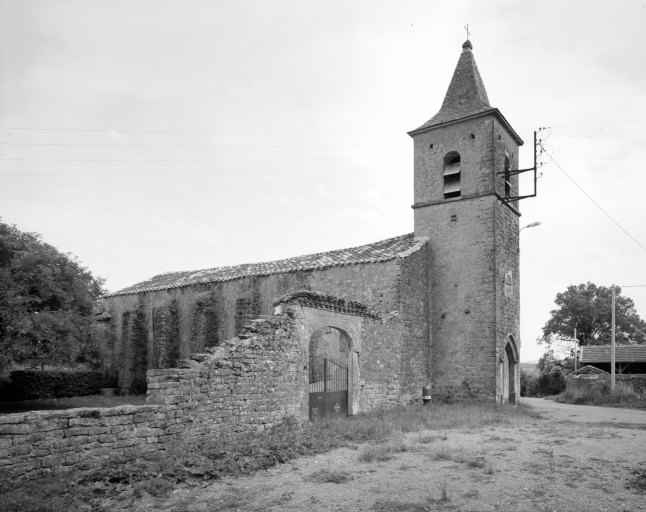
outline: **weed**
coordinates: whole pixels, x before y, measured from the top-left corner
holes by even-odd
[[[135,486],[135,491],[141,491],[156,497],[164,497],[169,495],[175,487],[173,483],[167,479],[162,477],[160,477],[138,482]]]
[[[430,434],[426,433],[428,434],[423,434],[419,436],[418,435],[417,441],[418,443],[425,444],[429,444],[439,440],[447,440],[447,436],[445,435],[436,435]]]
[[[327,469],[322,469],[309,475],[307,478],[309,481],[317,483],[332,483],[341,484],[353,479],[352,474],[344,471],[335,471]]]
[[[631,471],[632,477],[627,486],[627,487],[636,489],[640,491],[646,491],[646,469],[638,468]]]
[[[445,503],[451,500],[448,494],[446,481],[442,487],[442,491],[440,501],[445,502]]]
[[[358,459],[361,462],[385,461],[392,459],[392,454],[410,451],[410,447],[405,444],[400,438],[390,443],[374,446],[373,445],[365,447],[360,453]]]
[[[434,460],[454,460],[461,455],[458,450],[454,449],[444,446],[437,448],[430,453],[429,457]]]
[[[415,502],[404,502],[388,500],[377,500],[370,509],[375,512],[428,512],[430,509],[427,503]]]
[[[481,458],[475,458],[471,459],[466,460],[466,466],[473,469],[478,468],[483,468],[486,466],[485,461]]]
[[[359,455],[358,460],[361,462],[386,461],[392,459],[392,456],[388,445],[380,445],[376,446],[368,446],[361,451]]]
[[[231,510],[239,510],[244,503],[242,493],[233,491],[223,495],[219,500],[211,501],[211,512],[217,512]]]
[[[440,496],[437,498],[428,497],[428,502],[433,508],[426,510],[434,510],[436,505],[447,505],[451,500],[448,490],[447,484],[448,483],[444,482],[440,490]]]

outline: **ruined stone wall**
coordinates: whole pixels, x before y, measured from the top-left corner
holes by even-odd
[[[584,397],[592,395],[604,395],[610,393],[610,374],[571,374],[566,380],[566,391],[575,397]],[[631,391],[640,395],[646,393],[646,374],[616,374],[615,379],[616,387],[620,387],[622,391]]]
[[[328,269],[285,273],[266,276],[252,276],[224,282],[194,285],[175,289],[154,291],[133,295],[106,298],[106,306],[112,317],[116,335],[120,338],[118,343],[120,367],[119,388],[121,392],[134,391],[137,383],[140,389],[141,379],[132,358],[139,353],[138,361],[144,361],[143,370],[158,368],[159,343],[163,342],[166,347],[177,347],[178,358],[187,358],[190,354],[218,345],[221,341],[234,337],[248,321],[263,315],[270,315],[273,309],[272,300],[296,289],[307,289],[362,303],[380,312],[390,312],[403,306],[399,284],[401,272],[400,263],[408,260],[410,256],[401,260],[370,264],[360,264],[332,267]],[[141,348],[137,353],[132,346],[132,336],[126,341],[128,322],[135,310],[141,314],[140,320],[145,332],[144,357]],[[155,330],[154,311],[173,311],[172,324],[167,325],[164,340],[160,340]],[[412,270],[408,270],[409,287],[418,281],[411,274]],[[419,329],[411,324],[416,333],[409,340],[420,338]],[[175,333],[176,340],[169,339],[170,333]],[[416,271],[420,265],[414,263],[411,267]]]
[[[212,354],[206,355],[193,368],[152,370],[148,372],[148,405],[97,409],[89,408],[58,411],[38,411],[0,416],[0,472],[3,476],[22,477],[44,470],[86,469],[100,466],[110,457],[129,456],[162,449],[178,440],[204,442],[224,439],[243,442],[250,435],[272,435],[298,429],[307,421],[307,375],[304,370],[303,353],[298,341],[293,335],[292,321],[286,317],[275,317],[256,324],[246,333],[247,339],[227,342]]]

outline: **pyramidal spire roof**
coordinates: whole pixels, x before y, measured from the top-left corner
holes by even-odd
[[[420,127],[408,133],[411,134],[428,129],[437,125],[448,123],[487,112],[492,112],[499,116],[522,145],[522,141],[508,124],[498,109],[491,107],[489,100],[472,51],[473,47],[470,41],[466,40],[462,46],[462,51],[441,107],[438,113]]]

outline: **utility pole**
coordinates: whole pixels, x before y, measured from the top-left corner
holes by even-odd
[[[610,387],[611,393],[615,391],[615,286],[613,283],[612,288],[612,304],[611,327],[611,374]]]
[[[578,329],[574,328],[574,338],[575,342],[574,351],[574,371],[576,372],[578,369],[578,345],[577,334],[577,330]]]

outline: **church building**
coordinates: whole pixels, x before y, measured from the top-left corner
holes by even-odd
[[[384,406],[390,406],[421,398],[423,386],[431,386],[432,400],[485,399],[514,403],[519,395],[519,265],[518,154],[523,141],[498,109],[491,106],[474,58],[471,41],[465,42],[440,110],[424,124],[409,132],[414,144],[414,232],[362,246],[267,262],[163,274],[106,296],[106,304],[114,329],[120,392],[140,392],[146,389],[146,370],[172,368],[193,354],[207,352],[231,340],[244,340],[251,326],[290,307],[302,310],[303,360],[302,370],[309,373],[310,417],[318,384],[322,382],[321,392],[333,392],[328,380],[332,367],[346,369],[337,388],[348,397],[347,414]]]

